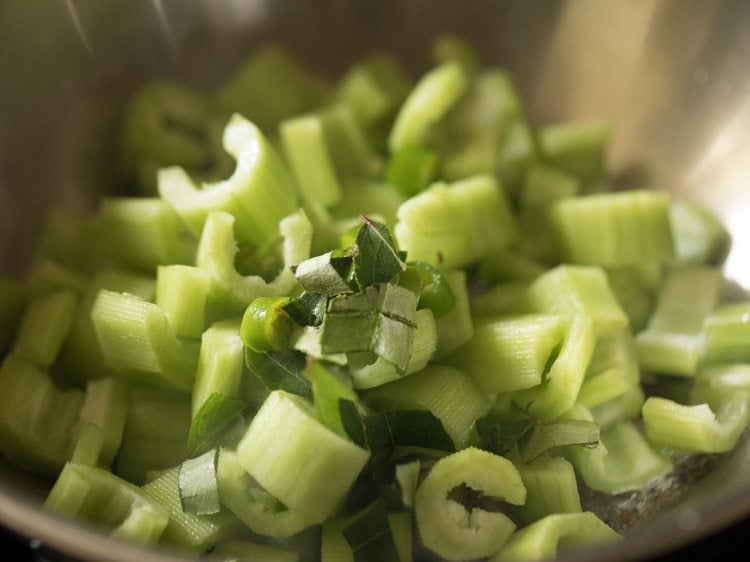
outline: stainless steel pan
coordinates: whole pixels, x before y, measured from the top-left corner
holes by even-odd
[[[486,60],[506,66],[515,77],[537,124],[563,118],[603,117],[613,120],[617,128],[609,158],[610,173],[621,183],[641,182],[678,194],[694,195],[719,213],[735,237],[727,265],[727,274],[741,285],[750,287],[750,26],[750,4],[741,0],[579,0],[542,2],[418,0],[131,0],[125,3],[96,0],[6,0],[0,4],[0,272],[21,272],[43,214],[52,204],[85,209],[112,180],[113,131],[124,100],[137,85],[156,76],[176,77],[206,88],[218,83],[249,50],[268,39],[281,39],[314,68],[333,75],[374,46],[395,52],[416,72],[426,68],[428,40],[438,31],[454,31],[475,42]],[[687,476],[665,482],[657,492],[610,501],[607,508],[617,526],[631,529],[629,539],[604,551],[579,553],[576,560],[641,558],[679,547],[750,515],[750,443],[746,439],[732,455],[687,465]],[[23,474],[0,458],[0,522],[7,527],[81,559],[168,560],[167,555],[117,543],[80,526],[45,515],[38,509],[47,485]]]

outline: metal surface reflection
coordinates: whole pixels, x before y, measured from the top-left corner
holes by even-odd
[[[381,0],[133,0],[129,2],[8,0],[0,4],[0,76],[4,76],[0,103],[0,272],[20,272],[43,214],[54,203],[80,208],[92,205],[99,190],[111,182],[117,116],[124,99],[140,83],[156,76],[176,77],[207,88],[219,82],[248,50],[267,39],[281,39],[314,67],[334,75],[371,47],[394,51],[416,71],[426,68],[426,42],[438,31],[452,30],[475,41],[485,58],[507,67],[516,79],[537,124],[564,118],[602,117],[614,120],[616,130],[608,165],[618,183],[646,185],[701,199],[720,214],[734,236],[734,246],[726,268],[730,276],[750,288],[750,220],[750,57],[750,3],[742,0],[564,1],[535,2],[492,0]],[[673,547],[750,513],[750,486],[746,481],[750,450],[747,443],[688,499],[701,524],[697,530],[674,514],[653,524],[627,546],[632,557]],[[3,487],[0,491],[0,517],[6,525],[82,556],[103,560],[112,557],[111,545],[102,537],[38,514],[37,503],[16,494],[34,484],[1,462]],[[132,547],[122,547],[117,556],[143,560],[161,559]],[[623,552],[607,551],[607,560],[622,556]]]

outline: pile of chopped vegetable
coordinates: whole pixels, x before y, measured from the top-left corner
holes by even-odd
[[[231,560],[411,561],[435,555],[446,560],[536,560],[555,555],[559,544],[574,549],[620,538],[597,514],[582,510],[579,486],[614,495],[634,491],[670,473],[676,456],[686,453],[720,453],[732,449],[750,419],[750,300],[731,297],[720,269],[730,238],[711,213],[695,201],[675,201],[657,190],[611,191],[602,163],[611,129],[605,122],[566,122],[532,128],[508,74],[496,67],[481,68],[475,53],[457,38],[445,36],[434,42],[435,67],[414,84],[392,56],[378,53],[356,63],[335,83],[315,76],[277,45],[261,48],[217,90],[207,94],[173,82],[148,83],[134,97],[123,120],[120,175],[137,196],[105,196],[90,218],[57,211],[50,216],[26,280],[0,279],[0,344],[7,352],[0,368],[0,449],[14,464],[55,481],[44,509],[89,523],[118,538]]]

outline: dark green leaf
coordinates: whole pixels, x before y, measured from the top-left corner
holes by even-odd
[[[414,317],[417,309],[418,295],[407,287],[389,283],[378,286],[378,292],[379,308],[381,313],[386,316],[400,321],[410,326],[415,327]]]
[[[245,423],[242,413],[249,405],[242,400],[222,395],[218,393],[212,393],[204,402],[194,417],[191,424],[188,439],[188,458],[200,455],[213,448],[224,444],[228,435],[236,433],[232,430],[239,424],[244,429]]]
[[[351,313],[364,313],[376,311],[381,297],[379,291],[373,287],[369,287],[364,291],[359,293],[338,295],[328,299],[326,310],[326,314]]]
[[[271,390],[282,390],[308,398],[312,397],[310,382],[303,374],[306,358],[304,354],[291,350],[286,350],[274,352],[257,352],[245,347],[245,361],[250,372],[257,377]]]
[[[362,511],[354,516],[344,527],[342,533],[353,552],[354,562],[378,562],[399,560],[399,556],[388,519],[385,503],[382,498],[374,501]]]
[[[371,220],[361,214],[360,218],[363,223],[356,237],[357,250],[354,260],[354,272],[356,280],[361,290],[377,283],[388,282],[398,273],[406,269],[406,265],[396,249],[393,239],[386,225]]]
[[[407,369],[412,355],[413,345],[414,327],[400,320],[380,315],[378,321],[373,340],[372,351],[393,365],[399,373],[403,374]]]
[[[388,411],[365,417],[364,421],[368,445],[374,455],[384,450],[401,446],[410,446],[449,451],[455,451],[453,442],[446,432],[440,420],[428,411]]]
[[[476,429],[481,441],[481,448],[488,451],[501,456],[507,454],[516,444],[536,423],[534,418],[527,418],[511,421],[499,421],[487,416],[476,421]]]
[[[341,248],[328,253],[310,258],[299,263],[294,269],[294,275],[306,291],[327,296],[354,292],[350,286],[353,260],[355,250],[351,248]]]
[[[351,400],[341,398],[339,401],[339,413],[343,427],[346,433],[352,441],[364,449],[367,445],[364,431],[364,427],[356,407],[356,404]]]
[[[311,381],[316,418],[327,427],[343,437],[348,437],[341,417],[340,400],[356,400],[356,395],[344,382],[318,362],[311,362],[305,369],[304,374]]]
[[[320,339],[322,353],[326,354],[345,353],[370,350],[378,323],[379,314],[375,311],[369,312],[358,312],[326,313],[323,322]]]
[[[290,300],[282,309],[298,324],[302,326],[317,326],[321,324],[324,312],[326,298],[322,295],[305,291],[297,297]]]
[[[218,449],[214,449],[196,458],[187,460],[180,465],[178,473],[178,489],[183,512],[199,514],[214,514],[219,512],[221,508],[219,498],[218,484],[216,471],[217,469]]]
[[[422,286],[419,299],[418,308],[429,308],[437,319],[445,315],[451,311],[456,301],[456,297],[440,271],[436,267],[426,262],[416,261],[409,263],[409,268],[413,268],[418,271],[422,281]]]
[[[578,420],[568,420],[559,422],[545,423],[538,423],[519,443],[519,451],[524,462],[530,463],[544,453],[553,448],[570,445],[596,446],[599,441],[599,427],[596,423]]]

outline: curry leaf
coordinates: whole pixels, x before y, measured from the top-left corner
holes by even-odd
[[[389,522],[384,500],[379,498],[353,517],[344,527],[342,532],[353,553],[354,562],[381,562],[385,560],[398,560],[399,556]]]
[[[245,422],[242,413],[249,406],[245,401],[213,392],[204,402],[196,413],[191,424],[188,439],[187,451],[189,457],[197,456],[217,446],[225,444],[227,435],[235,433],[231,431],[238,425],[244,428]]]
[[[305,369],[304,374],[312,383],[313,400],[316,418],[328,428],[344,437],[348,436],[341,417],[340,400],[356,400],[356,396],[351,388],[346,385],[343,381],[319,362],[310,362]]]
[[[446,432],[440,420],[428,411],[388,411],[365,417],[364,421],[368,445],[374,455],[384,450],[401,446],[410,446],[449,451],[455,450],[452,440]]]
[[[256,352],[246,346],[245,351],[245,362],[250,372],[257,377],[271,390],[282,390],[308,398],[313,397],[309,380],[303,374],[306,358],[304,354],[291,350],[268,352]]]
[[[302,326],[317,326],[321,324],[324,311],[326,298],[322,295],[315,293],[305,291],[297,297],[290,300],[287,304],[283,306],[283,310],[298,324]]]
[[[388,282],[398,273],[405,270],[406,266],[400,254],[396,249],[393,239],[386,225],[371,220],[360,214],[363,223],[357,234],[356,241],[357,251],[354,257],[354,271],[356,280],[361,290],[377,283]]]
[[[569,445],[597,446],[599,439],[599,428],[596,423],[578,420],[569,420],[549,423],[538,423],[519,443],[519,451],[524,462],[530,463],[548,450],[558,447]]]
[[[361,447],[366,447],[366,441],[363,424],[356,407],[355,402],[343,398],[339,400],[339,411],[342,424],[345,431],[352,441]]]
[[[489,416],[487,416],[476,421],[476,430],[481,440],[481,448],[498,455],[506,455],[527,432],[534,426],[535,422],[534,418],[526,418],[518,420],[508,421],[499,421]]]

